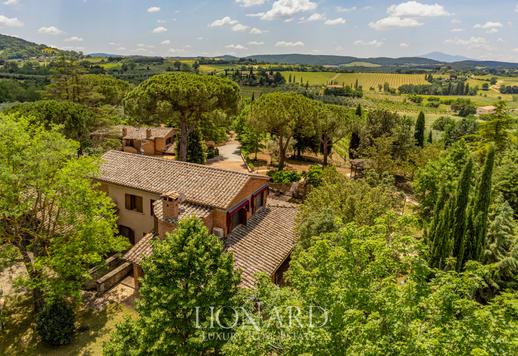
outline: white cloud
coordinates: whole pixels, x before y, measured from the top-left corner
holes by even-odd
[[[497,33],[502,27],[503,29],[503,24],[499,22],[495,22],[489,21],[483,24],[477,24],[473,27],[477,29],[482,29],[486,31],[486,33]]]
[[[424,24],[413,18],[390,17],[386,17],[375,22],[368,23],[370,27],[377,30],[384,30],[392,28],[401,28],[416,27],[421,26]]]
[[[242,32],[247,30],[251,27],[238,23],[232,27],[232,31],[237,32]]]
[[[518,48],[514,48],[512,51],[516,53],[518,53]],[[518,10],[518,5],[517,8]]]
[[[350,8],[347,8],[339,6],[337,8],[336,6],[336,11],[339,12],[345,13],[355,11],[358,9],[356,8],[358,7],[354,6]]]
[[[204,39],[204,37],[200,36],[196,38],[199,42],[200,41]]]
[[[482,49],[487,50],[491,49],[486,38],[480,37],[471,37],[468,39],[460,39],[462,38],[447,39],[444,43],[463,46],[468,48],[469,49]]]
[[[163,19],[158,19],[157,22],[159,24],[163,24],[167,23],[167,21]]]
[[[385,30],[390,28],[415,27],[423,25],[424,24],[417,19],[428,17],[434,17],[449,16],[449,14],[442,5],[436,4],[431,5],[425,4],[415,1],[409,1],[396,5],[392,5],[387,8],[388,16],[375,22],[371,22],[369,26],[377,30]]]
[[[272,8],[264,13],[252,14],[254,16],[260,16],[264,20],[288,19],[298,14],[316,9],[318,5],[316,3],[309,0],[277,0],[272,4]]]
[[[288,41],[278,41],[277,43],[276,41],[275,47],[303,47],[304,45],[305,44],[301,41],[292,42]]]
[[[315,13],[311,15],[306,19],[307,22],[322,21],[326,19],[327,18],[323,15],[319,13]]]
[[[264,45],[264,42],[260,41],[251,41],[247,43],[248,45],[257,46]]]
[[[7,0],[2,3],[5,5],[14,5],[18,4],[18,0]]]
[[[517,4],[514,11],[518,13],[518,4]]]
[[[167,28],[166,28],[162,26],[158,26],[160,27],[156,27],[152,32],[156,34],[163,33],[167,32],[168,31]]]
[[[83,40],[83,38],[77,36],[74,36],[67,38],[63,41],[68,42],[82,42]]]
[[[248,49],[244,46],[239,44],[228,44],[230,45],[226,45],[225,48],[239,50],[244,50]]]
[[[23,24],[19,19],[15,17],[13,18],[9,18],[3,15],[0,15],[0,27],[21,27],[24,25]]]
[[[392,17],[430,17],[447,16],[451,15],[444,9],[444,7],[436,3],[432,5],[425,4],[415,1],[407,1],[409,2],[402,3],[398,5],[392,5],[387,9],[387,13]]]
[[[346,22],[346,20],[340,17],[339,18],[333,19],[329,19],[324,22],[325,25],[333,26],[336,25],[345,24]]]
[[[460,32],[462,32],[465,30],[461,28],[454,28],[450,31],[453,32],[458,32],[456,33]]]
[[[58,35],[64,33],[60,29],[54,26],[50,26],[46,27],[42,27],[38,29],[38,32],[42,34],[53,35]]]
[[[265,0],[235,0],[236,3],[243,7],[248,7],[260,5],[264,4],[267,1]]]
[[[260,28],[253,27],[252,29],[251,27],[250,34],[255,34],[257,35],[265,33],[267,31],[263,30],[259,29]]]
[[[383,45],[383,42],[376,40],[366,41],[362,40],[358,40],[354,42],[354,45],[358,46],[373,47],[379,48],[380,47]]]
[[[151,49],[155,47],[153,45],[149,45],[140,43],[136,45],[138,46],[136,47],[142,48],[144,48]]]
[[[165,40],[160,43],[162,45],[170,45],[171,43],[171,41],[169,40]]]
[[[149,7],[147,10],[148,13],[156,13],[160,12],[161,8],[159,7],[153,6],[155,7]]]
[[[403,48],[408,48],[409,46],[409,44],[402,42],[401,44],[400,42],[400,47]]]
[[[214,21],[208,26],[211,27],[220,27],[228,25],[233,25],[238,24],[238,21],[231,18],[227,16],[226,16],[222,18]]]

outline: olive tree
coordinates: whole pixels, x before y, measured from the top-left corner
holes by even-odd
[[[229,114],[237,110],[239,99],[239,87],[232,80],[210,76],[187,73],[164,73],[152,77],[142,83],[128,93],[123,102],[126,113],[134,118],[138,123],[147,124],[159,124],[167,121],[175,123],[179,129],[179,136],[178,159],[182,161],[187,161],[188,137],[208,115],[217,110],[223,111]]]

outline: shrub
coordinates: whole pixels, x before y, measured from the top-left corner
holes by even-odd
[[[310,167],[308,171],[304,173],[304,176],[309,185],[316,187],[320,186],[322,182],[323,173],[323,169],[322,167],[317,165],[314,165]]]
[[[46,305],[40,313],[38,313],[36,320],[36,329],[43,342],[51,346],[59,346],[69,344],[72,340],[74,334],[75,328],[74,326],[75,318],[74,310],[70,304],[64,301],[57,301]]]
[[[278,183],[285,184],[299,181],[302,175],[294,171],[288,171],[282,170],[280,171],[269,171],[268,174],[272,179],[273,184],[274,183]]]

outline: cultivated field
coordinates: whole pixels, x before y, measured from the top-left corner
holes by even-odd
[[[390,87],[397,88],[402,85],[409,84],[428,84],[424,74],[407,74],[385,73],[345,73],[323,72],[288,72],[281,72],[287,81],[291,75],[295,82],[300,83],[301,79],[303,83],[309,82],[309,85],[325,85],[335,81],[339,85],[346,85],[353,86],[357,80],[360,85],[362,85],[364,90],[369,90],[370,87],[377,89],[378,85],[382,85],[385,83],[389,83]]]

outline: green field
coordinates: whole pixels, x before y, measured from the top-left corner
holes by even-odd
[[[346,73],[324,72],[293,72],[287,71],[282,73],[287,81],[291,75],[295,82],[300,83],[302,78],[303,83],[309,82],[309,85],[325,85],[335,81],[339,85],[347,85],[351,86],[355,84],[356,80],[366,90],[373,88],[377,89],[378,85],[382,85],[385,83],[389,83],[390,87],[397,88],[402,85],[409,84],[427,84],[424,74],[407,74],[385,73]]]

